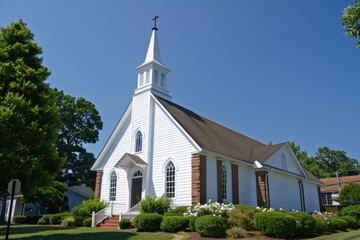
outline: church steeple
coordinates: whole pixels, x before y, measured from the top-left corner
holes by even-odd
[[[170,70],[161,62],[160,50],[158,41],[157,32],[158,29],[156,25],[156,21],[159,16],[155,16],[153,20],[154,20],[154,26],[152,29],[152,33],[148,49],[144,63],[135,69],[138,73],[138,81],[137,88],[134,93],[137,94],[150,90],[153,94],[157,95],[166,99],[171,99],[169,92],[167,89],[167,75]]]

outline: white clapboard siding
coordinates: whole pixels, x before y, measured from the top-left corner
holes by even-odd
[[[320,207],[318,193],[318,187],[317,185],[313,183],[308,181],[304,181],[303,186],[304,187],[305,203],[306,210],[307,212],[311,212],[315,210],[318,211],[320,211]]]
[[[191,184],[192,176],[191,161],[192,153],[196,152],[196,150],[188,138],[166,111],[157,101],[154,106],[154,125],[153,156],[153,165],[152,180],[150,190],[150,195],[160,196],[165,193],[165,178],[166,170],[165,166],[168,161],[172,161],[176,167],[175,182],[175,197],[172,202],[176,205],[191,205]]]
[[[207,155],[206,170],[206,190],[207,200],[211,200],[214,202],[218,201],[217,200],[217,161],[215,157],[210,155]]]
[[[300,175],[304,176],[304,174],[301,167],[296,158],[290,151],[291,151],[287,145],[284,145],[281,149],[274,154],[267,160],[266,159],[265,164],[294,173]],[[283,168],[282,157],[283,153],[285,155],[286,159],[286,169]]]
[[[240,163],[238,167],[239,190],[239,200],[240,204],[250,205],[256,207],[257,205],[256,188],[256,180],[255,173],[253,167],[245,164]]]
[[[115,165],[125,153],[129,151],[129,149],[131,138],[131,129],[130,125],[131,121],[131,116],[129,115],[122,127],[119,133],[116,137],[108,151],[103,161],[105,164],[103,167],[103,171],[101,187],[101,192],[100,199],[105,201],[109,201],[109,185],[110,173],[114,168]]]
[[[274,171],[269,174],[269,179],[270,201],[270,207],[275,209],[282,208],[286,210],[290,210],[292,209],[301,211],[300,192],[299,183],[297,178],[287,175],[281,173],[281,172]]]

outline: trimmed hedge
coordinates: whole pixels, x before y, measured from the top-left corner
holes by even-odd
[[[72,213],[74,217],[76,227],[77,226],[83,226],[84,220],[87,218],[92,216],[92,211],[97,212],[101,210],[107,206],[107,204],[102,201],[92,200],[87,200],[82,204],[77,206],[72,209]]]
[[[121,219],[121,221],[119,223],[119,228],[122,229],[129,229],[131,227],[131,223],[129,219]]]
[[[43,216],[38,220],[38,224],[50,224],[50,217],[53,215],[51,214],[47,214]]]
[[[74,218],[72,217],[68,217],[64,219],[63,219],[61,223],[62,226],[74,226],[75,224]]]
[[[341,209],[338,213],[338,216],[352,216],[356,218],[358,222],[359,220],[360,222],[360,205],[351,205],[346,207],[345,207]]]
[[[203,237],[214,237],[212,238],[225,237],[226,235],[226,230],[228,226],[225,219],[221,217],[210,215],[205,215],[197,218],[195,224],[196,231]]]
[[[332,231],[339,230],[345,231],[348,227],[348,225],[346,221],[342,219],[335,217],[328,219],[328,230]]]
[[[27,217],[22,215],[16,215],[15,217],[14,215],[13,221],[14,223],[19,224],[25,224],[27,221]]]
[[[164,216],[184,216],[184,213],[188,211],[187,210],[188,206],[179,206],[173,209],[170,209],[169,211],[164,214]]]
[[[189,220],[189,227],[192,232],[196,232],[195,223],[198,217],[196,217],[193,216],[188,218]]]
[[[169,217],[164,217],[162,223],[161,221],[160,229],[165,232],[169,232],[173,233],[181,231],[185,231],[189,223],[189,221],[187,218],[180,216],[167,216]]]
[[[296,218],[294,219],[300,223],[296,225],[296,229],[295,234],[297,236],[302,236],[309,237],[313,235],[315,230],[316,222],[314,218],[309,214],[304,212],[289,212],[288,214],[293,217]]]
[[[51,225],[54,225],[61,224],[62,220],[69,217],[72,217],[72,214],[70,213],[56,213],[58,214],[54,214],[51,216],[49,221]]]
[[[262,234],[268,236],[272,237],[287,238],[293,235],[295,231],[296,227],[296,222],[295,218],[285,213],[279,212],[259,212],[254,215],[255,225],[256,223],[256,228],[261,231]]]
[[[159,230],[160,228],[161,223],[163,219],[163,216],[158,214],[152,213],[141,213],[141,214],[135,217],[134,222],[135,226],[138,230],[139,231],[147,231],[151,232]]]
[[[349,228],[353,229],[357,229],[359,226],[359,225],[356,218],[352,216],[342,216],[338,218],[344,220],[347,222]]]
[[[315,220],[315,227],[314,231],[319,234],[326,232],[328,229],[328,225],[326,220],[321,218],[314,218]]]
[[[91,227],[92,223],[92,217],[88,217],[84,219],[83,222],[83,226],[86,227]]]
[[[255,230],[255,223],[253,219],[254,211],[252,210],[245,210],[245,212],[243,212],[237,209],[233,209],[229,214],[228,222],[229,222],[231,226],[234,226],[239,227],[246,230]]]
[[[234,204],[233,207],[234,205],[234,209],[241,210],[239,211],[243,212],[247,210],[255,210],[256,208],[252,206],[241,204]]]

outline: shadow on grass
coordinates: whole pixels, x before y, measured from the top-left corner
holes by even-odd
[[[28,234],[46,231],[60,230],[67,229],[71,229],[70,227],[56,226],[50,226],[32,225],[11,225],[10,228],[10,234],[22,234],[26,233]],[[6,232],[6,226],[1,226],[0,229],[0,236],[4,235]]]
[[[128,232],[108,232],[100,233],[102,232],[98,232],[94,233],[83,233],[75,234],[59,233],[55,233],[44,236],[45,235],[34,235],[27,237],[20,237],[22,236],[16,237],[11,237],[12,240],[16,240],[14,239],[21,240],[73,240],[89,240],[110,239],[125,239],[123,240],[129,239],[134,236],[136,235],[136,234]]]

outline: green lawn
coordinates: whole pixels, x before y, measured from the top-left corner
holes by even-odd
[[[12,240],[18,239],[27,240],[95,240],[120,239],[133,240],[150,239],[169,240],[174,238],[173,234],[164,233],[160,232],[154,233],[146,233],[144,232],[140,233],[135,231],[105,230],[96,228],[72,227],[50,226],[28,225],[12,225],[9,238]],[[6,226],[0,226],[0,240],[5,239],[6,230]]]
[[[332,239],[341,240],[360,240],[360,230],[354,230],[356,231],[342,232],[338,233],[329,235],[325,235],[320,237],[314,238],[311,240],[334,240]]]

